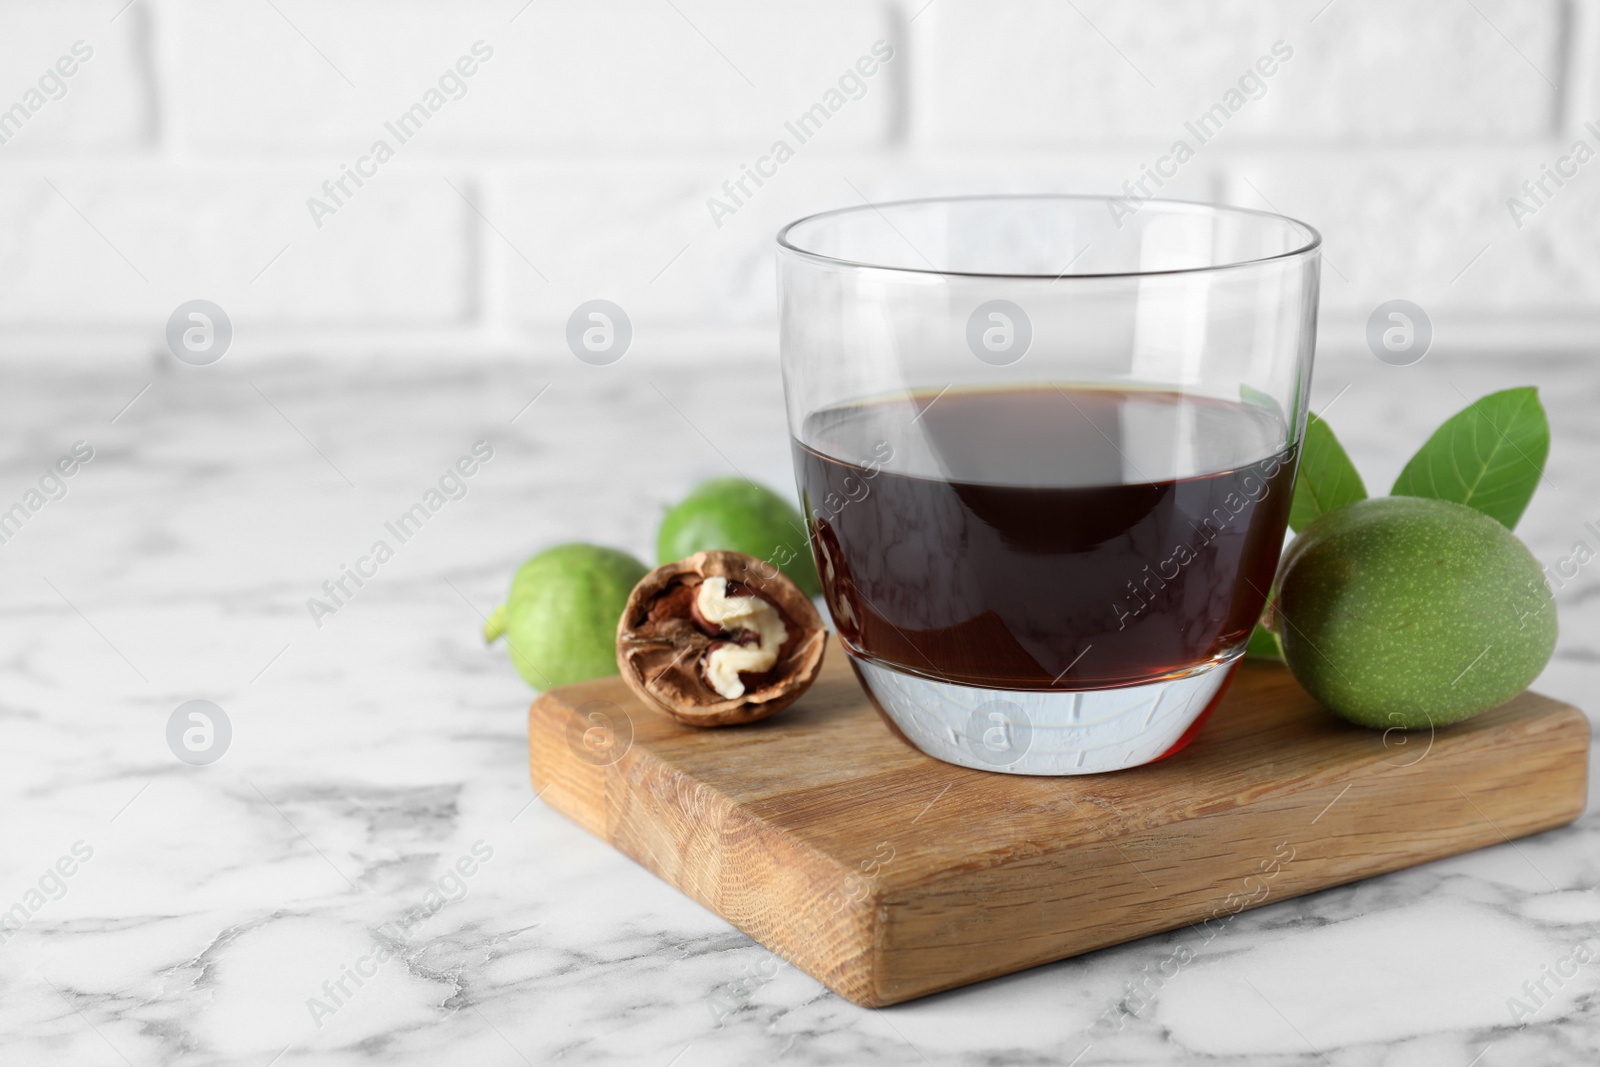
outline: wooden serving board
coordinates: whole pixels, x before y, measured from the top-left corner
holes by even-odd
[[[1579,710],[1530,692],[1470,721],[1433,732],[1388,734],[1347,725],[1318,707],[1281,665],[1245,662],[1221,705],[1188,748],[1163,762],[1108,774],[1055,779],[966,770],[923,755],[898,738],[873,709],[835,641],[816,685],[790,710],[755,725],[709,730],[683,726],[639,704],[617,677],[547,692],[529,710],[532,781],[546,802],[849,1000],[868,1006],[887,1005],[1190,924],[1206,930],[1241,910],[1565,825],[1584,809],[1590,730]]]

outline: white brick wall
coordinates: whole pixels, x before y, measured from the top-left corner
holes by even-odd
[[[1316,224],[1326,233],[1324,344],[1356,346],[1366,314],[1380,301],[1406,296],[1432,313],[1439,342],[1459,349],[1587,344],[1600,318],[1600,158],[1586,164],[1518,226],[1505,202],[1582,139],[1599,152],[1600,82],[1600,0],[1074,0],[783,0],[534,0],[404,0],[11,0],[0,11],[0,224],[0,355],[142,357],[159,348],[167,315],[181,301],[204,296],[230,311],[240,352],[560,353],[564,319],[579,302],[604,296],[631,312],[636,351],[676,358],[774,348],[772,235],[783,221],[811,211],[872,199],[978,190],[1116,192],[1243,79],[1249,102],[1204,145],[1163,194],[1273,207]],[[714,221],[705,202],[755,160],[881,40],[895,56],[845,87],[853,98],[732,216]],[[432,91],[441,105],[403,145],[385,127]],[[321,187],[361,163],[370,177],[332,200]],[[81,41],[93,53],[66,78],[47,73]],[[391,161],[362,163],[380,137],[395,149]],[[306,201],[314,195],[338,210],[314,220]]]
[[[927,92],[916,130],[930,145],[1039,144],[1056,149],[1104,144],[1168,144],[1279,40],[1287,57],[1264,82],[1265,92],[1229,123],[1228,144],[1301,146],[1334,142],[1403,145],[1428,140],[1466,143],[1542,136],[1554,132],[1559,92],[1525,64],[1501,33],[1554,80],[1562,69],[1563,10],[1560,0],[1523,0],[1494,7],[1493,26],[1469,4],[1435,0],[1340,0],[1318,15],[1321,4],[1283,4],[1249,0],[1212,0],[1202,3],[1031,0],[1000,4],[934,4],[922,17],[928,37],[918,56],[918,84]]]

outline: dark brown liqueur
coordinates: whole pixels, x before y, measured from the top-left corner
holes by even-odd
[[[1042,386],[933,393],[827,408],[808,417],[793,450],[825,595],[841,638],[869,658],[922,675],[975,686],[1008,689],[1085,689],[1142,683],[1228,655],[1247,641],[1274,574],[1288,517],[1294,465],[1281,418],[1269,408],[1155,390]]]

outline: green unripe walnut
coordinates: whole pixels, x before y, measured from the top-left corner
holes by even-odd
[[[616,674],[616,630],[629,594],[649,568],[629,554],[602,546],[571,542],[548,549],[527,560],[515,574],[505,603],[493,611],[483,628],[484,639],[491,643],[505,634],[512,663],[523,678],[538,690]]]
[[[763,486],[742,478],[728,477],[703,481],[664,515],[657,539],[657,559],[660,564],[675,562],[706,550],[730,551],[753,557],[778,568],[809,597],[818,596],[822,590],[810,549],[806,521],[790,502]]]
[[[1527,687],[1551,658],[1557,634],[1556,608],[1539,566],[1527,548],[1506,527],[1481,512],[1457,503],[1414,497],[1387,497],[1354,502],[1318,518],[1293,541],[1279,571],[1275,626],[1287,664],[1299,682],[1323,705],[1350,721],[1373,727],[1423,728],[1456,722],[1501,704]]]

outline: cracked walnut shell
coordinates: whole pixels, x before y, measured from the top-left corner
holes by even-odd
[[[728,551],[707,551],[657,568],[641,579],[630,594],[617,631],[617,661],[624,681],[643,703],[691,726],[721,726],[752,722],[780,712],[799,698],[818,676],[828,635],[811,600],[774,566],[752,557]]]

